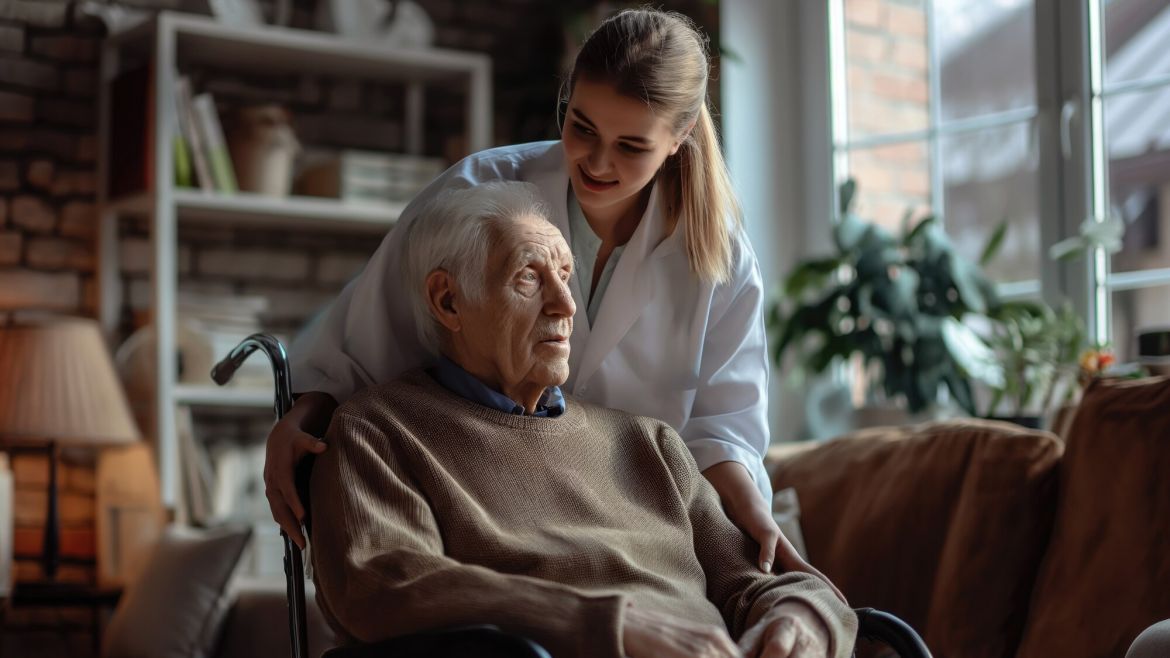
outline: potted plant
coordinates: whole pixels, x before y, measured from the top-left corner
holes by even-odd
[[[838,196],[843,219],[832,228],[836,254],[798,264],[785,279],[778,299],[770,306],[767,318],[772,342],[772,358],[778,368],[789,353],[796,353],[798,372],[823,373],[833,364],[856,356],[879,373],[873,387],[914,414],[933,407],[943,387],[957,404],[970,414],[977,413],[968,374],[962,364],[966,347],[982,342],[964,322],[969,314],[985,315],[1000,305],[991,282],[978,265],[960,257],[933,215],[911,226],[908,216],[899,236],[856,216],[851,210],[857,187],[852,179],[841,186]],[[999,228],[987,246],[982,261],[991,259],[1002,243],[1004,228]]]
[[[989,335],[986,339],[995,365],[1003,369],[1002,376],[991,382],[992,397],[983,416],[990,418],[1010,421],[1031,428],[1040,428],[1045,418],[1074,394],[1079,370],[1079,358],[1086,345],[1085,327],[1081,319],[1067,304],[1056,310],[1046,304],[1034,302],[1006,302],[993,311]]]

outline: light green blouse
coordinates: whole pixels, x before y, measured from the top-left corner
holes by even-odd
[[[596,288],[591,289],[592,279],[599,249],[602,241],[591,228],[570,187],[567,202],[570,230],[570,245],[574,258],[576,275],[583,297],[587,302],[586,314],[591,328],[594,324],[597,314],[617,263],[624,249],[624,245],[616,246],[610,255],[598,280]]]

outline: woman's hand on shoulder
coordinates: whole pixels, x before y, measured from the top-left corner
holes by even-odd
[[[310,454],[320,454],[326,450],[326,443],[305,430],[322,431],[337,405],[328,394],[314,392],[300,396],[291,410],[273,426],[266,440],[266,452],[263,476],[266,496],[273,518],[287,535],[303,550],[306,543],[301,528],[305,513],[304,507],[297,492],[295,480],[296,467],[302,458]]]
[[[791,543],[783,534],[772,516],[770,503],[764,500],[746,468],[737,462],[730,461],[717,464],[703,471],[703,475],[708,479],[719,494],[725,510],[730,520],[759,544],[758,567],[767,574],[774,571],[787,572],[792,571],[808,573],[822,579],[844,603],[848,603],[840,590],[822,573],[802,558]]]

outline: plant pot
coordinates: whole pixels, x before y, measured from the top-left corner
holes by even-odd
[[[1038,430],[1043,428],[1042,418],[1038,416],[989,416],[984,419],[1002,422],[1012,423],[1028,429],[1034,429]]]

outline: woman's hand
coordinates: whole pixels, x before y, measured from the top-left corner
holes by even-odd
[[[629,658],[741,658],[741,653],[722,625],[709,625],[692,622],[664,613],[639,608],[631,604],[623,610],[622,629],[622,638],[624,653]]]
[[[809,573],[823,580],[846,605],[846,598],[827,577],[802,558],[791,543],[782,533],[771,513],[770,504],[764,500],[746,468],[738,462],[726,461],[708,468],[703,473],[719,494],[729,518],[760,545],[759,566],[763,572],[772,572],[774,565],[779,567],[778,571],[795,571]]]
[[[830,644],[828,630],[817,614],[806,604],[794,601],[784,601],[771,610],[754,626],[744,633],[739,642],[739,647],[746,658],[827,658]]]
[[[311,433],[323,434],[337,404],[327,393],[311,392],[298,397],[291,410],[272,427],[266,442],[266,455],[263,475],[266,496],[273,518],[281,528],[301,549],[305,548],[306,541],[301,531],[305,512],[296,490],[295,479],[296,465],[308,454],[319,454],[325,451],[327,445]]]

